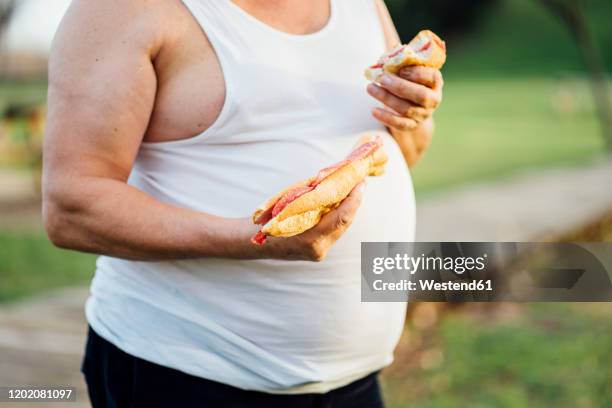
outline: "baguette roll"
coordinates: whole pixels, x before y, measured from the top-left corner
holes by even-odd
[[[253,215],[254,224],[264,224],[260,232],[269,236],[288,237],[299,234],[315,226],[320,220],[323,215],[339,205],[350,193],[354,187],[370,175],[374,176],[383,175],[388,156],[380,146],[382,140],[374,135],[364,135],[358,142],[356,149],[365,144],[374,143],[379,144],[375,149],[364,157],[356,159],[348,159],[338,164],[338,167],[310,190],[287,203],[281,211],[273,216],[273,210],[276,204],[286,195],[299,188],[310,188],[316,177],[310,178],[299,182],[284,190],[267,201],[257,208]]]

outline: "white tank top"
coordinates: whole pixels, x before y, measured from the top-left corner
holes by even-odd
[[[226,81],[226,99],[218,120],[202,134],[186,140],[142,144],[128,183],[161,201],[225,217],[248,217],[259,203],[281,189],[346,156],[362,131],[382,130],[389,161],[385,176],[369,179],[361,206],[351,227],[321,263],[265,260],[202,259],[161,262],[138,262],[100,256],[97,269],[86,311],[89,323],[98,334],[126,352],[146,360],[190,374],[245,389],[277,393],[321,393],[339,387],[388,365],[403,327],[405,303],[361,303],[360,248],[361,241],[409,241],[414,239],[415,205],[410,175],[397,145],[369,113],[377,103],[366,93],[363,69],[375,61],[385,49],[383,32],[373,0],[331,0],[331,17],[324,29],[310,35],[292,35],[275,29],[254,18],[229,0],[183,0],[204,30],[216,52]]]

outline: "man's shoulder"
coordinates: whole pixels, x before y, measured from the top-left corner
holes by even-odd
[[[157,42],[162,42],[165,36],[172,32],[172,26],[182,5],[180,0],[73,0],[61,26],[66,26],[81,39],[96,39],[108,44],[118,41],[122,45],[143,45],[148,47]]]
[[[138,19],[159,18],[173,6],[178,1],[172,0],[72,0],[67,16],[73,15],[84,17],[91,17],[103,20],[107,20],[113,18],[117,22]]]

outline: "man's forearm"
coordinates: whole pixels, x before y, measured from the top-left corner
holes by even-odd
[[[412,129],[404,130],[390,129],[391,133],[398,144],[408,166],[412,168],[422,156],[430,144],[434,131],[434,123],[433,118],[429,118],[417,127]]]
[[[100,178],[84,178],[76,181],[67,189],[56,186],[45,188],[44,207],[45,224],[52,240],[56,245],[66,248],[130,259],[149,260],[179,259],[201,257],[223,257],[249,259],[261,257],[261,251],[249,243],[250,226],[245,220],[223,218],[162,203],[142,192],[120,181]]]

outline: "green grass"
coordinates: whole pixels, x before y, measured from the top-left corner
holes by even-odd
[[[32,232],[0,231],[0,303],[20,298],[24,296],[58,287],[86,284],[93,276],[95,258],[90,255],[57,249],[48,240],[43,232]]]
[[[521,317],[505,322],[503,318],[489,318],[461,313],[455,313],[445,319],[440,327],[427,335],[422,347],[438,350],[442,353],[435,367],[424,368],[405,357],[396,361],[383,377],[383,385],[389,408],[502,407],[597,407],[612,406],[612,395],[609,390],[612,379],[610,336],[612,332],[611,308],[607,305],[569,304],[527,304]],[[421,354],[412,354],[412,359],[418,359]],[[412,329],[408,329],[407,337]]]
[[[586,81],[568,78],[560,81],[545,78],[487,79],[454,78],[447,81],[444,101],[436,115],[437,131],[429,151],[413,170],[415,188],[421,193],[479,180],[497,178],[528,169],[582,163],[604,152],[604,145]]]
[[[581,73],[585,71],[578,49],[567,28],[537,0],[500,0],[498,4],[489,11],[468,36],[456,39],[448,39],[448,60],[444,70],[448,77],[479,77],[483,76],[516,78],[518,76],[556,76],[568,73]],[[612,31],[610,23],[612,12],[612,3],[605,0],[593,0],[584,2],[588,26],[594,37],[608,71],[612,68]]]
[[[0,112],[4,111],[8,103],[27,104],[37,104],[46,103],[47,83],[44,81],[17,81],[15,82],[0,82]]]

